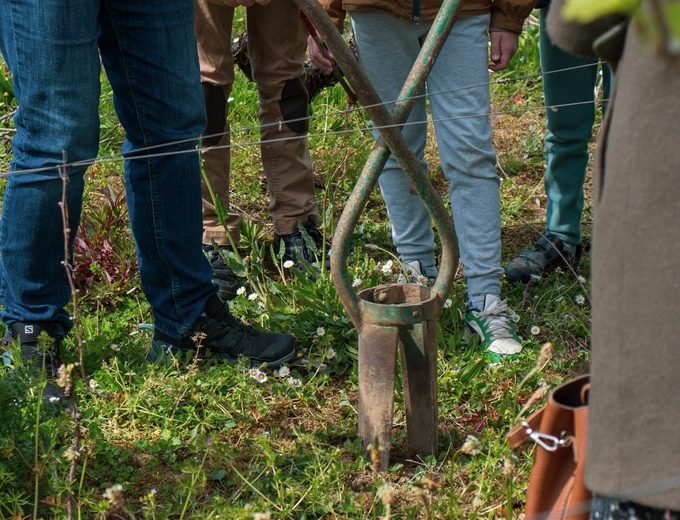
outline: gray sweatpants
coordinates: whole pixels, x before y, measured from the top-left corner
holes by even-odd
[[[448,182],[454,220],[471,306],[483,309],[484,294],[500,294],[501,257],[499,180],[495,168],[496,159],[491,140],[491,126],[489,118],[488,65],[488,37],[489,15],[482,15],[458,19],[427,80],[427,90],[443,172]],[[393,16],[384,10],[353,11],[351,15],[360,61],[384,102],[396,100],[430,27],[431,21],[419,24]],[[434,239],[431,218],[395,159],[391,156],[378,180],[391,219],[393,240],[403,261],[419,260],[427,274],[435,272]],[[409,120],[418,124],[406,124],[403,134],[426,172],[424,156],[427,132],[425,99],[421,98],[416,104]]]

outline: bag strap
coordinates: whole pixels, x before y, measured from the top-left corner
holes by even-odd
[[[588,405],[589,401],[589,395],[591,384],[587,382],[582,388],[580,393],[580,397],[582,405]]]

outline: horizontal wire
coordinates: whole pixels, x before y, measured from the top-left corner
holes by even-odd
[[[145,154],[139,155],[140,152],[195,142],[197,143],[202,139],[220,137],[228,134],[248,132],[295,122],[339,116],[367,109],[372,107],[389,105],[409,99],[416,99],[453,93],[468,89],[540,77],[551,74],[589,67],[598,66],[598,61],[593,63],[535,74],[500,79],[480,84],[470,85],[433,93],[423,93],[399,100],[394,100],[317,115],[262,124],[258,126],[246,127],[225,132],[195,137],[136,149],[132,157],[121,154],[105,157],[101,157],[29,169],[13,170],[0,172],[0,178],[16,175],[35,173],[52,170],[58,167],[72,168],[97,164],[162,157],[221,148],[242,147],[265,144],[276,142],[301,139],[303,137],[297,136],[230,144],[179,150],[154,154]],[[381,128],[398,127],[415,124],[422,124],[427,121],[416,121],[403,124],[364,127],[306,135],[310,138],[365,131]],[[512,113],[518,113],[516,109],[509,112],[494,112],[440,119],[435,121],[443,121],[475,117],[482,117]],[[548,108],[558,108],[594,102],[587,101],[569,104],[555,105],[549,107],[542,105],[534,110],[544,110]],[[525,112],[532,111],[526,108]]]
[[[27,170],[8,171],[0,173],[0,178],[31,173],[38,171],[46,171],[58,168],[68,168],[76,166],[89,166],[95,164],[103,164],[119,162],[126,160],[141,160],[221,149],[234,148],[242,148],[250,146],[297,140],[304,138],[300,136],[291,136],[265,140],[257,140],[184,150],[180,150],[127,157],[119,156],[101,157],[86,161],[81,161]],[[432,119],[433,123],[473,118],[490,117],[505,115],[515,115],[569,107],[587,105],[610,101],[608,99],[596,100],[553,105],[542,105],[535,107],[525,107],[520,110],[516,109],[489,112],[481,114],[473,114],[444,118]],[[399,124],[359,127],[320,133],[312,133],[305,136],[309,139],[360,132],[368,132],[388,128],[427,124],[429,120],[410,121]]]

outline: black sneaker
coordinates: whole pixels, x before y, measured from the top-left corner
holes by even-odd
[[[206,303],[204,311],[194,325],[192,334],[180,341],[155,331],[151,352],[148,357],[153,362],[166,353],[175,356],[195,353],[199,349],[205,349],[206,353],[224,361],[235,362],[242,356],[248,358],[254,367],[264,364],[274,369],[295,356],[295,339],[291,334],[263,332],[246,325],[231,315],[227,306],[214,295]]]
[[[294,233],[286,235],[275,235],[274,245],[275,251],[279,251],[282,241],[285,248],[282,260],[283,262],[292,261],[298,269],[302,269],[307,265],[315,263],[319,261],[322,253],[324,240],[323,236],[314,223],[308,223],[298,227],[301,228]],[[324,260],[327,269],[330,268],[330,261],[328,257]]]
[[[7,328],[3,340],[3,347],[7,348],[14,342],[19,344],[22,361],[30,363],[37,377],[44,367],[47,383],[43,392],[43,401],[52,404],[60,404],[66,401],[64,390],[55,384],[61,363],[59,351],[59,347],[62,337],[48,332],[48,326],[32,323],[15,322]],[[39,338],[42,332],[48,333],[53,340],[51,345],[44,347],[39,344]],[[3,364],[12,364],[13,360],[10,352],[6,349],[3,353]]]
[[[226,255],[233,250],[230,246],[220,246],[204,245],[203,250],[212,267],[213,273],[213,277],[212,282],[218,287],[218,295],[222,301],[227,301],[235,299],[237,295],[237,291],[245,282],[244,278],[238,276],[234,272],[226,259]]]
[[[578,266],[582,252],[582,244],[574,245],[566,243],[551,235],[540,237],[535,243],[533,249],[524,251],[508,263],[505,270],[505,276],[512,282],[528,283],[533,275],[537,276],[551,271],[560,266],[575,270]]]

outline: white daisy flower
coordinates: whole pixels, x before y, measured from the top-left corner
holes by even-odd
[[[247,289],[243,286],[242,286],[237,289],[237,295],[240,295],[238,296],[245,294],[246,290]]]
[[[585,302],[585,297],[581,294],[577,294],[574,298],[575,303],[578,305],[583,305]]]
[[[359,287],[362,283],[363,282],[362,279],[358,278],[355,278],[352,283],[352,287]]]
[[[585,277],[581,276],[583,275],[578,275],[577,277],[577,281],[581,283],[585,283],[586,281]]]
[[[282,366],[276,373],[278,377],[282,378],[287,377],[290,375],[290,371],[289,367],[285,366]]]
[[[123,488],[121,484],[116,484],[106,489],[102,496],[108,500],[112,504],[120,503],[121,501]]]
[[[303,386],[301,380],[296,378],[290,377],[288,377],[287,380],[288,384],[292,387],[296,387],[295,388]]]
[[[294,266],[294,262],[291,260],[287,260],[283,263],[283,267],[287,269],[291,268]]]
[[[326,352],[325,358],[329,360],[335,358],[336,356],[336,351],[332,348],[330,348],[327,353]]]
[[[389,260],[382,266],[381,270],[384,275],[388,275],[392,273],[393,265],[393,260]]]
[[[259,383],[263,383],[267,381],[268,377],[263,371],[258,368],[253,368],[248,371],[249,376],[256,380]]]
[[[530,329],[530,333],[535,336],[536,335],[540,334],[541,331],[539,326],[533,325]]]
[[[452,305],[452,299],[448,298],[450,299],[446,299],[443,306],[445,307],[443,308],[450,308]]]
[[[253,301],[257,299],[258,298],[258,294],[257,293],[253,293],[249,294],[248,297],[247,297],[249,301]]]
[[[316,335],[319,337],[321,337],[325,335],[325,328],[321,327],[318,327],[316,330]]]

